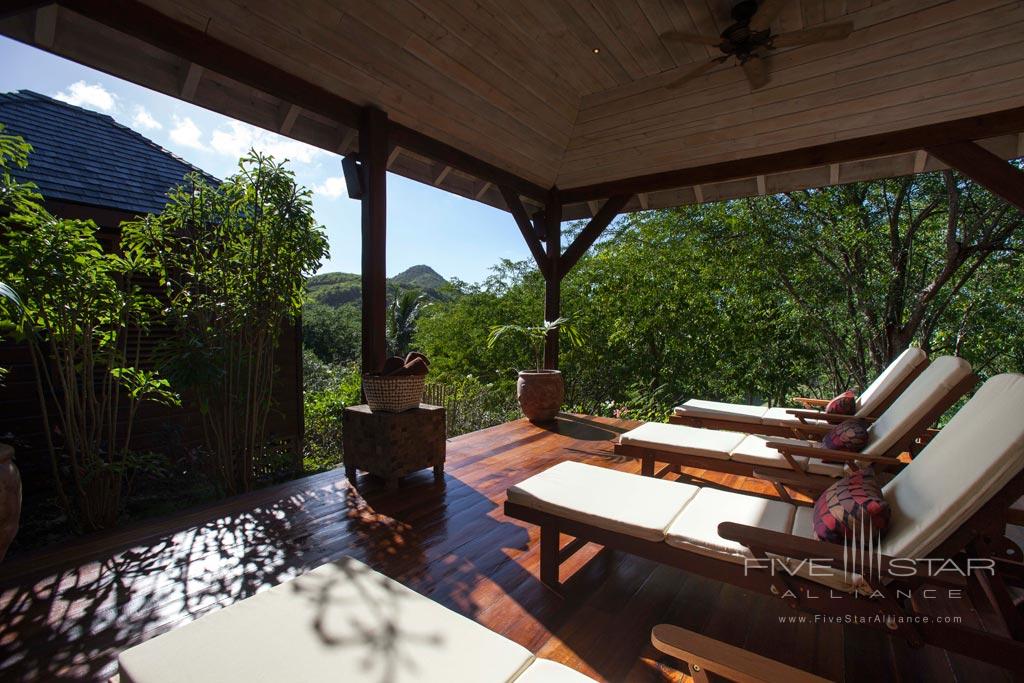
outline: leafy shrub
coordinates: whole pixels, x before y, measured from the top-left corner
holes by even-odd
[[[304,351],[305,389],[304,397],[305,429],[303,468],[306,473],[318,472],[339,466],[343,460],[342,447],[342,418],[344,407],[361,403],[360,371],[356,365],[344,366],[320,362],[312,352]]]

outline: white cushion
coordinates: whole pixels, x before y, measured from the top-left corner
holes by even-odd
[[[533,655],[523,647],[442,606],[350,558],[343,558],[220,610],[125,651],[119,657],[121,680],[125,683],[166,683],[186,681],[205,681],[249,683],[387,680],[395,683],[469,681],[512,681],[534,661]]]
[[[924,556],[947,538],[1024,467],[1024,374],[1003,374],[989,379],[928,444],[917,457],[883,488],[883,494],[892,508],[890,527],[882,543],[883,552],[892,556],[917,558]]]
[[[729,451],[739,445],[746,435],[741,433],[662,423],[649,422],[620,435],[620,444],[703,457],[727,459]]]
[[[756,406],[704,400],[698,399],[690,399],[680,406],[676,407],[674,411],[676,415],[701,418],[723,419],[754,424],[761,424],[761,418],[768,409],[764,406]]]
[[[593,679],[563,664],[549,660],[537,658],[518,677],[514,679],[515,683],[593,683]]]
[[[909,347],[888,365],[861,394],[857,400],[858,407],[856,414],[860,416],[871,416],[876,414],[879,408],[919,365],[927,360],[927,354],[919,348]]]
[[[748,435],[729,455],[730,460],[749,464],[760,467],[765,467],[791,469],[789,463],[779,451],[766,445],[770,441],[810,447],[811,442],[804,440],[782,437],[765,437],[754,435]],[[808,459],[803,456],[794,456],[794,460],[804,466]]]
[[[642,476],[571,461],[564,461],[508,489],[508,500],[513,503],[598,527],[652,541],[662,541],[666,529],[686,503],[695,495],[699,488],[688,484]]]
[[[956,385],[969,376],[972,370],[970,364],[962,358],[943,356],[932,362],[868,429],[869,441],[863,452],[870,455],[883,455],[920,420],[946,398]]]
[[[795,506],[778,500],[771,500],[735,492],[702,487],[668,528],[665,539],[669,545],[701,554],[742,564],[745,557],[752,557],[748,548],[734,541],[722,538],[718,533],[718,525],[724,522],[733,522],[784,533],[791,531]]]
[[[800,419],[788,413],[793,408],[779,407],[774,407],[767,410],[762,417],[762,423],[767,425],[787,427],[796,426],[798,427],[801,423]]]
[[[806,468],[808,473],[839,478],[847,475],[844,463],[834,461],[830,462],[826,462],[820,458],[812,457],[806,460]]]

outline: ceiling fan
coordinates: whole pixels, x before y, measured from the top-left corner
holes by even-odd
[[[732,57],[736,57],[753,90],[763,87],[770,79],[765,60],[767,51],[778,48],[846,39],[854,31],[852,22],[843,22],[775,35],[771,33],[770,24],[789,0],[743,0],[732,6],[731,15],[734,22],[718,36],[678,31],[667,31],[660,35],[665,40],[718,47],[723,54],[689,71],[665,86],[668,89],[676,89]]]

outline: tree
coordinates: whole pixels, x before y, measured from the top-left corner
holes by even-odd
[[[47,212],[33,186],[14,181],[8,166],[27,166],[29,147],[21,140],[0,134],[0,235],[0,268],[20,297],[7,294],[4,300],[18,304],[0,306],[9,319],[11,334],[28,345],[36,380],[36,389],[57,497],[73,528],[93,531],[111,526],[117,520],[127,478],[146,458],[131,449],[134,422],[138,405],[145,400],[174,405],[179,401],[166,380],[144,366],[141,339],[159,311],[159,303],[135,282],[135,278],[150,267],[144,256],[129,247],[118,253],[104,251],[96,235],[99,228],[91,221],[58,219]]]
[[[427,305],[427,298],[417,290],[408,289],[396,290],[392,291],[392,300],[388,308],[388,315],[386,321],[386,330],[388,351],[392,355],[405,356],[410,350],[417,323],[424,309]]]
[[[839,387],[849,378],[863,385],[913,342],[930,352],[938,342],[948,350],[964,350],[963,342],[948,344],[949,329],[967,330],[989,294],[970,286],[1011,267],[1020,246],[1024,215],[999,198],[950,171],[792,193],[747,203],[751,248],[763,254],[784,289],[815,331],[815,341]]]
[[[176,383],[190,390],[199,402],[210,466],[216,480],[228,494],[251,489],[258,472],[264,468],[268,445],[267,420],[274,406],[272,399],[276,369],[273,357],[284,322],[295,320],[301,310],[306,275],[316,270],[328,253],[325,232],[314,220],[310,192],[296,184],[293,173],[270,157],[252,151],[240,160],[238,173],[214,187],[197,173],[169,195],[169,204],[159,216],[151,216],[124,226],[124,242],[153,259],[167,300],[175,334],[171,344],[165,349],[165,364]]]

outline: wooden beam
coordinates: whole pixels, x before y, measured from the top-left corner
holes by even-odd
[[[288,105],[279,127],[278,132],[282,135],[288,136],[301,110],[301,108],[293,104]]]
[[[543,202],[547,192],[538,185],[481,160],[438,140],[432,138],[405,126],[394,124],[391,130],[394,143],[408,150],[452,167],[468,175],[491,182],[497,185],[510,187],[520,194]]]
[[[395,145],[388,155],[386,165],[389,170],[400,155],[401,151],[400,147]]]
[[[637,195],[639,203],[642,209],[645,210],[649,209],[649,199],[647,193],[641,193]]]
[[[563,202],[574,203],[621,194],[636,194],[753,177],[760,174],[770,174],[909,152],[949,143],[987,138],[1024,131],[1024,106],[1001,111],[918,127],[843,140],[769,154],[637,176],[560,190]]]
[[[444,181],[452,170],[451,166],[445,165],[435,178],[434,177],[433,184],[435,186],[440,186]]]
[[[758,195],[764,196],[766,193],[766,179],[764,175],[759,175],[756,177],[757,189]]]
[[[914,173],[917,174],[924,172],[928,156],[927,152],[923,150],[919,150],[915,153],[914,166]]]
[[[359,127],[362,107],[345,98],[214,37],[204,31],[173,18],[136,0],[124,0],[114,3],[103,0],[61,0],[60,5],[95,21],[248,86],[350,127]],[[521,194],[544,201],[547,190],[536,184],[411,128],[392,123],[389,128],[393,142],[409,151],[453,167],[471,176],[513,188]]]
[[[829,185],[835,185],[839,184],[840,172],[840,166],[837,162],[829,165]]]
[[[363,186],[362,207],[362,368],[364,372],[378,372],[382,369],[386,356],[386,165],[388,150],[389,121],[386,112],[368,106],[363,112],[359,135]]]
[[[340,154],[347,154],[352,151],[352,144],[355,142],[358,135],[358,128],[347,128],[336,150]]]
[[[632,196],[626,195],[618,195],[607,200],[596,213],[589,223],[577,236],[561,256],[559,268],[559,278],[564,277],[595,242],[611,222],[622,210]]]
[[[43,48],[49,49],[53,47],[55,37],[58,8],[57,4],[50,4],[36,10],[34,21],[34,34],[33,38],[36,45]]]
[[[589,200],[587,204],[588,209],[592,217],[597,214],[600,207],[600,203],[596,200]]]
[[[549,192],[544,212],[548,269],[545,284],[545,300],[544,315],[546,321],[553,321],[560,317],[561,245],[561,222],[563,205],[558,189],[553,187]],[[557,329],[547,334],[544,355],[544,367],[548,369],[557,369],[559,365],[559,337]]]
[[[203,68],[194,62],[190,62],[187,69],[186,74],[181,87],[180,94],[181,99],[189,101],[194,98],[198,85],[202,77],[203,72]]]
[[[480,188],[474,195],[474,199],[478,201],[482,198],[485,193],[492,187],[492,183],[485,181],[483,181]]]
[[[548,258],[533,228],[533,224],[528,215],[523,204],[515,191],[505,187],[499,187],[508,209],[512,215],[537,264],[538,268],[545,278],[549,280],[549,263]]]
[[[961,142],[925,148],[927,152],[1020,209],[1024,212],[1024,172],[991,152],[973,142]]]
[[[704,198],[702,186],[699,184],[693,185],[693,192],[695,197],[696,203],[700,204],[704,202]]]

